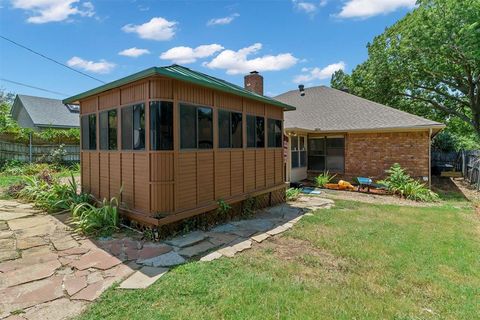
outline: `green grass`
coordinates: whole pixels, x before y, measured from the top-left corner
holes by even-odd
[[[80,319],[336,319],[479,319],[480,300],[480,223],[471,206],[466,202],[426,208],[363,204],[357,202],[337,201],[334,209],[317,211],[314,216],[306,217],[290,231],[279,237],[269,240],[231,259],[224,258],[208,263],[193,262],[174,269],[146,290],[133,291],[109,290],[82,315]]]

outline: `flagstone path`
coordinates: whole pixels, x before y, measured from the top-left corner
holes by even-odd
[[[100,240],[92,240],[74,233],[66,223],[68,215],[51,216],[35,209],[30,205],[11,200],[0,200],[0,319],[68,319],[79,314],[104,291],[117,282],[120,289],[140,289],[148,287],[175,266],[194,260],[205,262],[224,257],[232,257],[239,252],[249,249],[255,243],[261,242],[287,230],[300,220],[304,212],[321,208],[330,208],[334,201],[317,197],[302,197],[298,201],[269,208],[258,213],[253,219],[234,221],[218,226],[209,231],[197,231],[171,239],[159,242],[150,242],[141,240],[141,236],[120,234],[108,239]]]

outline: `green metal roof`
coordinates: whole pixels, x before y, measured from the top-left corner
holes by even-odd
[[[153,67],[98,87],[63,100],[63,103],[70,104],[75,103],[82,99],[144,78],[156,75],[160,75],[206,87],[220,91],[248,98],[280,107],[286,110],[295,110],[295,107],[289,105],[273,99],[247,90],[241,87],[231,83],[179,65],[173,65],[165,67]]]

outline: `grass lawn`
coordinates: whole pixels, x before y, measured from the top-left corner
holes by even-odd
[[[468,202],[458,201],[438,207],[405,207],[389,205],[376,205],[347,201],[336,201],[335,209],[318,211],[312,216],[306,217],[292,229],[283,235],[272,238],[232,259],[224,258],[207,263],[194,262],[179,267],[167,274],[148,289],[140,291],[124,291],[110,289],[79,318],[82,319],[322,319],[479,319],[480,301],[480,220]]]

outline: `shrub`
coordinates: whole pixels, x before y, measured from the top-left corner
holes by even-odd
[[[217,212],[222,215],[227,215],[231,209],[232,207],[226,202],[222,199],[220,199],[217,201],[218,207]]]
[[[110,200],[104,199],[101,205],[97,207],[89,203],[82,203],[75,206],[72,212],[72,222],[77,232],[81,232],[87,235],[92,235],[109,236],[118,229],[119,223],[118,202],[117,198],[113,197]]]
[[[434,201],[438,199],[438,195],[430,190],[425,185],[414,179],[409,176],[401,166],[396,162],[391,168],[386,171],[389,175],[385,180],[379,181],[379,183],[384,184],[388,190],[404,198],[417,201],[422,201],[427,202]]]
[[[315,183],[317,187],[323,187],[331,181],[336,175],[332,175],[331,177],[328,171],[326,171],[316,177],[315,178]]]
[[[299,188],[290,188],[286,190],[286,200],[289,201],[294,201],[298,199],[300,195],[301,191]]]

